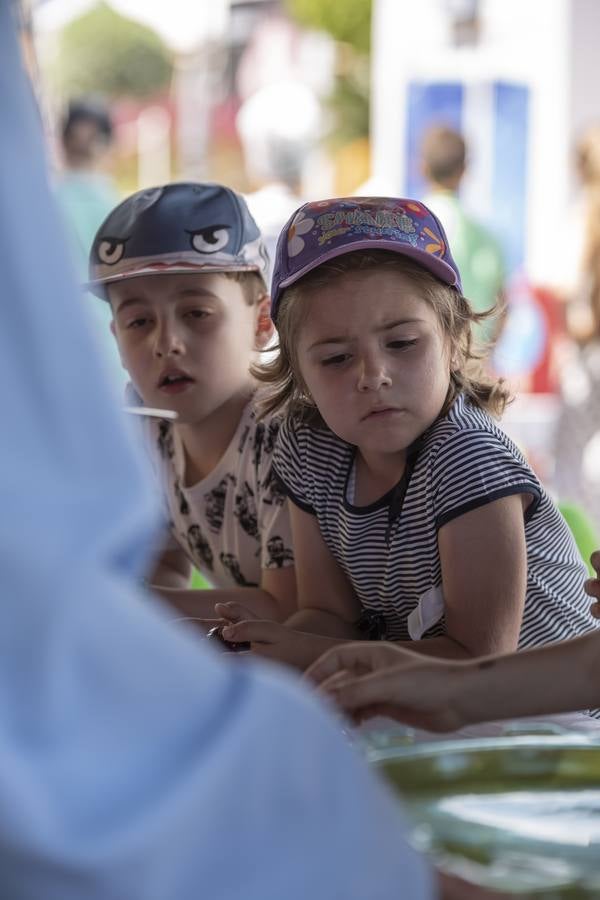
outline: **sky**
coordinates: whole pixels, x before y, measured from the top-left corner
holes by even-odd
[[[164,40],[176,50],[183,52],[193,48],[203,39],[220,33],[224,29],[227,19],[228,0],[161,0],[110,0],[109,5],[120,13],[150,26],[160,33]],[[73,18],[81,14],[94,5],[97,0],[44,0],[38,3],[34,16],[36,31],[42,34],[57,30]]]

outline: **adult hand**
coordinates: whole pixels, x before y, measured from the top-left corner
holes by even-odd
[[[252,651],[266,658],[286,663],[302,671],[327,649],[335,643],[334,639],[295,630],[277,622],[257,619],[241,621],[227,626],[223,629],[223,635],[227,640],[237,642],[250,642]]]
[[[462,678],[466,672],[465,664],[459,662],[439,661],[384,642],[345,643],[332,649],[307,670],[306,676],[314,681],[348,714],[357,722],[376,716],[387,716],[416,727],[433,731],[453,731],[466,724],[459,705]]]
[[[600,549],[591,554],[590,562],[596,572],[596,577],[588,579],[584,585],[586,593],[590,596],[595,598],[595,602],[592,605],[590,611],[596,618],[600,618]]]

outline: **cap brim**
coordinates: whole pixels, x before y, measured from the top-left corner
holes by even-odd
[[[328,260],[360,250],[371,249],[387,250],[405,256],[412,258],[449,286],[462,290],[460,282],[454,269],[440,258],[418,248],[414,248],[409,245],[400,244],[396,241],[376,240],[365,239],[357,241],[326,251],[287,278],[278,283],[278,295],[283,288],[289,287],[311,271],[318,267]]]
[[[164,263],[146,264],[129,270],[84,282],[82,286],[83,290],[87,290],[95,294],[102,299],[107,299],[106,290],[106,285],[118,283],[139,277],[151,275],[155,276],[179,274],[200,274],[204,272],[222,273],[227,272],[257,272],[261,273],[259,267],[251,264],[234,264],[230,265],[224,264],[197,264],[181,262],[177,263]]]

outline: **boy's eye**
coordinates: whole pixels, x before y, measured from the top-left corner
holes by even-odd
[[[221,250],[228,244],[229,238],[229,230],[227,226],[218,225],[194,231],[189,231],[191,244],[194,250],[204,254],[210,254],[215,253]]]
[[[133,329],[142,327],[147,323],[148,319],[145,317],[139,317],[134,319],[127,323],[127,329]]]
[[[202,319],[206,318],[211,314],[207,310],[197,309],[187,311],[186,316],[187,316],[193,319]]]

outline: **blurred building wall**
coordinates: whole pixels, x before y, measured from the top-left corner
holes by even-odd
[[[572,145],[582,127],[600,116],[598,36],[600,32],[600,3],[595,0],[557,0],[544,4],[507,0],[468,0],[460,4],[439,0],[426,0],[411,6],[391,0],[375,0],[373,31],[373,102],[372,107],[373,181],[398,195],[415,186],[415,149],[419,129],[440,112],[450,124],[461,126],[471,147],[472,166],[464,185],[464,199],[473,211],[490,224],[508,242],[507,255],[516,267],[522,259],[527,272],[543,282],[554,254],[560,253],[562,223],[573,192]],[[444,113],[441,98],[445,90],[456,95]],[[417,94],[420,89],[429,106],[419,105]]]

